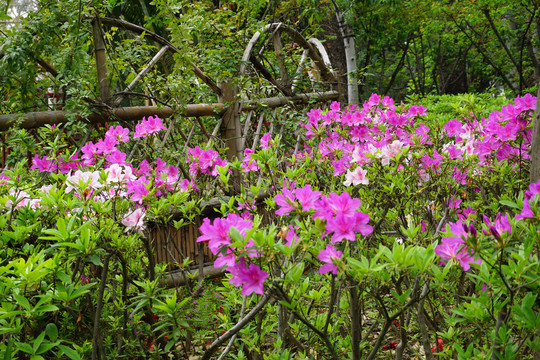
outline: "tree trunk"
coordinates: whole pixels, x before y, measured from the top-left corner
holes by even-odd
[[[356,58],[355,39],[354,34],[350,26],[344,22],[343,16],[335,0],[332,1],[335,9],[335,13],[337,18],[340,34],[342,36],[344,44],[347,70],[348,96],[348,104],[359,104],[359,96],[357,76],[357,65]]]

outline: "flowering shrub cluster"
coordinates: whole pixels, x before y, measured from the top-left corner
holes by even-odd
[[[420,347],[425,355],[443,358],[532,358],[538,354],[539,308],[537,296],[540,273],[539,199],[540,183],[527,185],[532,116],[536,99],[529,94],[480,120],[471,114],[440,124],[430,121],[429,109],[419,105],[395,105],[392,99],[373,94],[361,107],[342,108],[335,102],[328,110],[312,109],[301,124],[304,143],[296,153],[285,147],[278,136],[263,134],[259,148],[246,149],[243,158],[226,160],[209,144],[187,149],[185,160],[173,165],[162,153],[132,160],[133,144],[154,144],[165,126],[157,116],[142,120],[133,132],[121,126],[110,127],[102,139],[87,142],[79,152],[35,155],[31,163],[0,174],[0,234],[4,277],[1,281],[0,331],[11,335],[0,347],[0,352],[32,356],[66,356],[73,359],[98,351],[111,356],[162,354],[178,358],[199,350],[207,360],[230,339],[242,338],[233,344],[238,358],[248,351],[264,352],[265,345],[277,350],[263,355],[275,360],[295,351],[300,359],[316,352],[320,358],[376,359],[385,351],[396,351],[395,357],[420,356],[414,349]],[[213,266],[228,272],[217,297],[222,303],[211,324],[222,327],[208,343],[209,329],[202,335],[194,307],[204,308],[201,288],[165,289],[159,279],[162,267],[154,265],[149,240],[152,226],[170,223],[172,210],[180,212],[187,223],[203,213],[202,202],[218,194],[222,200],[218,217],[201,219],[198,239],[215,256]],[[191,349],[193,336],[201,334],[202,349]],[[231,173],[241,183],[231,187]],[[177,262],[184,271],[190,259]],[[249,321],[258,315],[256,325]]]

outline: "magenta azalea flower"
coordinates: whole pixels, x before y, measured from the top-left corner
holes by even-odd
[[[275,199],[275,203],[281,207],[275,213],[279,216],[287,215],[295,210],[294,206],[295,196],[291,190],[284,188],[281,194],[276,195]]]
[[[200,231],[202,235],[197,238],[197,242],[203,242],[208,241],[208,247],[214,255],[218,254],[221,250],[223,246],[228,246],[230,242],[229,230],[233,227],[237,230],[245,237],[247,230],[252,229],[252,223],[248,220],[242,218],[236,214],[230,214],[225,218],[216,218],[212,224],[209,218],[204,218],[203,223],[200,227]]]
[[[242,289],[241,293],[243,296],[247,296],[253,293],[264,295],[264,282],[268,276],[268,273],[262,271],[258,265],[254,264],[250,264],[249,268],[245,268],[237,274],[238,281],[242,282]]]
[[[526,218],[532,218],[534,217],[534,213],[531,208],[529,202],[529,200],[525,199],[524,199],[523,203],[523,207],[522,212],[515,217],[516,220],[520,220]]]
[[[486,235],[490,234],[498,238],[502,236],[511,235],[511,223],[510,225],[508,214],[506,214],[503,216],[499,213],[498,213],[494,222],[492,223],[490,219],[485,215],[483,215],[483,219],[486,225],[488,225],[489,231],[483,230]]]
[[[7,185],[7,181],[11,178],[9,176],[2,174],[0,174],[0,185]]]
[[[149,190],[147,188],[147,184],[150,182],[145,177],[141,177],[141,178],[127,182],[127,194],[132,194],[130,199],[134,202],[139,202],[137,203],[142,204],[144,197],[149,194]]]
[[[32,165],[30,169],[36,169],[40,172],[52,172],[56,171],[57,167],[57,165],[50,160],[45,156],[41,158],[36,154],[34,157],[32,161]]]
[[[136,125],[135,135],[132,137],[137,138],[145,137],[149,135],[154,134],[162,130],[168,130],[163,124],[161,119],[157,116],[150,116],[147,121],[145,117],[141,122]]]
[[[301,207],[304,212],[311,210],[309,209],[314,209],[315,203],[320,197],[321,193],[320,191],[312,190],[310,185],[308,184],[302,188],[298,188],[294,190],[294,194],[296,198],[296,200],[300,203]]]
[[[125,142],[124,143],[129,141],[129,129],[123,127],[119,125],[115,127],[111,126],[107,132],[106,131],[105,137],[111,137],[115,139],[118,143],[123,142]]]
[[[443,261],[449,261],[451,258],[459,262],[464,271],[468,271],[470,268],[470,263],[474,262],[480,264],[481,260],[474,261],[474,258],[470,255],[464,242],[455,237],[448,237],[442,239],[442,244],[437,246],[434,251]]]
[[[473,225],[463,224],[461,220],[456,223],[450,223],[450,231],[453,236],[443,238],[442,243],[435,248],[435,253],[440,257],[443,262],[449,261],[451,259],[458,261],[462,267],[464,271],[468,271],[472,262],[480,264],[481,260],[479,259],[475,261],[472,255],[472,249],[467,249],[465,242],[469,235],[476,237],[476,230]]]
[[[322,274],[330,272],[336,275],[337,273],[337,265],[335,265],[335,262],[340,259],[342,255],[342,251],[337,251],[333,245],[329,244],[325,249],[319,252],[318,259],[326,264],[321,266],[318,273]]]
[[[262,137],[261,138],[261,143],[260,147],[263,149],[267,149],[270,147],[271,135],[268,133],[264,133]]]
[[[326,229],[328,233],[333,233],[331,242],[335,243],[340,242],[344,239],[351,241],[356,241],[355,225],[354,221],[351,221],[351,217],[346,216],[341,213],[337,214],[335,218],[328,219],[327,222]]]

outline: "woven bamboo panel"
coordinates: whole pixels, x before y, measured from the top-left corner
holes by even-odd
[[[150,242],[153,249],[155,263],[169,263],[173,265],[180,264],[188,257],[192,262],[191,265],[199,265],[201,258],[201,250],[202,252],[202,259],[205,264],[213,261],[214,256],[204,243],[195,242],[200,235],[197,224],[188,224],[177,230],[171,225],[158,225],[150,232]]]

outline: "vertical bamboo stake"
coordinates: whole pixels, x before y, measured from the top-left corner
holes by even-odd
[[[237,159],[241,159],[243,155],[241,127],[239,109],[239,102],[235,99],[238,92],[237,87],[233,87],[230,83],[220,83],[220,88],[223,94],[217,99],[221,102],[228,105],[227,109],[223,116],[223,122],[224,128],[221,133],[221,137],[225,142],[227,149],[227,160],[231,162]],[[232,190],[234,193],[238,193],[240,189],[241,175],[238,171],[233,171],[232,180]]]
[[[98,18],[97,17],[92,21],[93,31],[94,49],[96,61],[96,66],[98,81],[98,87],[100,99],[103,103],[107,102],[110,96],[110,92],[109,83],[107,76],[106,56],[104,40],[103,39],[101,26]]]

